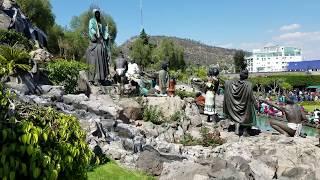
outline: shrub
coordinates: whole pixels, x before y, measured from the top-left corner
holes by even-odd
[[[216,132],[210,132],[208,128],[206,127],[202,127],[200,131],[201,134],[201,138],[199,139],[194,138],[191,134],[187,133],[186,133],[180,141],[180,143],[184,145],[184,146],[188,146],[201,145],[205,147],[221,145],[225,142],[225,140],[221,138],[219,134]]]
[[[143,120],[145,121],[149,121],[155,124],[159,125],[163,123],[164,122],[164,118],[162,113],[160,109],[156,106],[146,106],[144,109],[143,116]]]
[[[61,60],[61,59],[52,62],[48,64],[47,69],[49,73],[48,78],[55,84],[64,86],[67,93],[75,93],[76,91],[77,82],[79,75],[79,71],[86,70],[89,68],[87,64],[72,60],[71,61],[65,60]]]
[[[194,138],[191,134],[187,133],[186,133],[180,141],[180,143],[184,145],[185,146],[190,146],[201,145],[201,144],[200,140]]]
[[[29,66],[29,62],[30,58],[29,54],[25,51],[17,48],[13,48],[8,46],[0,46],[0,76],[4,76],[16,74],[19,72],[23,71],[27,71],[31,69],[31,66]]]
[[[183,99],[189,97],[195,98],[196,94],[197,93],[184,91],[178,90],[176,90],[175,93],[176,96],[178,96]]]
[[[180,121],[181,117],[185,115],[184,114],[182,111],[177,111],[172,115],[170,116],[170,120],[171,122]]]
[[[202,127],[200,132],[202,137],[202,142],[201,144],[206,147],[213,146],[221,145],[225,142],[224,141],[220,136],[221,135],[214,132],[210,132],[208,128],[204,127]]]
[[[9,30],[1,30],[0,28],[0,43],[5,45],[12,46],[22,46],[25,50],[29,51],[33,49],[33,45],[27,38],[23,36],[24,35],[13,30],[7,31]]]
[[[93,154],[89,148],[85,141],[85,132],[81,130],[80,124],[75,117],[57,112],[51,108],[43,108],[35,106],[23,104],[16,105],[15,110],[10,112],[10,102],[8,94],[4,92],[1,87],[0,100],[0,107],[1,111],[0,124],[1,133],[0,144],[0,179],[77,179],[85,179],[88,166]]]

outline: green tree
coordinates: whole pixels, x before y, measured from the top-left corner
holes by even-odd
[[[283,91],[284,89],[284,93],[287,94],[288,91],[293,89],[292,85],[286,82],[281,82],[279,85],[279,86]]]
[[[62,27],[56,24],[50,28],[48,32],[48,49],[51,53],[57,55],[58,53],[61,57],[62,55],[62,42],[64,38],[64,31]]]
[[[245,69],[247,66],[247,64],[245,60],[245,52],[241,50],[238,51],[237,50],[233,58],[234,60],[235,69],[237,73],[241,71],[241,69]]]
[[[48,33],[51,27],[54,25],[55,17],[52,11],[52,7],[49,0],[17,0],[17,2],[21,9],[28,17],[31,21],[34,24],[45,32]]]
[[[139,38],[135,40],[130,48],[130,50],[129,54],[132,59],[139,65],[144,69],[150,62],[151,58],[151,52],[152,52],[151,48],[148,43],[145,46],[143,39]]]
[[[149,38],[144,29],[142,29],[142,30],[139,37],[143,40],[143,44],[146,45],[150,44],[149,43]]]

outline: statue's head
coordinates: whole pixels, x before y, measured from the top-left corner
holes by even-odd
[[[243,69],[240,73],[240,80],[244,80],[248,79],[249,74],[247,69]]]
[[[98,9],[93,9],[93,13],[96,19],[100,19],[100,10]]]
[[[162,67],[163,70],[167,70],[168,68],[168,64],[165,60],[165,62],[163,62],[161,67]]]
[[[219,69],[216,67],[210,67],[208,71],[208,76],[218,76],[219,74]]]
[[[285,98],[285,103],[291,105],[292,105],[294,104],[294,100],[293,102],[290,98]]]

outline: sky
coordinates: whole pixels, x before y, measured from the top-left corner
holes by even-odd
[[[291,46],[301,48],[305,60],[320,59],[320,0],[216,0],[142,0],[143,18],[143,25],[148,35],[164,35],[192,39],[209,45],[248,50],[274,45]],[[140,5],[140,0],[51,0],[53,11],[56,17],[56,21],[59,25],[68,26],[73,16],[77,16],[89,8],[91,4],[99,5],[100,9],[112,16],[117,25],[118,32],[116,41],[119,46],[131,37],[139,34],[141,30]]]

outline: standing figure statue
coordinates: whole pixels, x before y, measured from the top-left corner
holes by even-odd
[[[216,115],[215,104],[215,99],[216,93],[218,89],[219,85],[219,80],[218,76],[219,74],[219,70],[216,68],[209,68],[208,75],[208,80],[206,84],[205,85],[205,93],[206,93],[205,97],[204,114],[206,114],[208,117],[208,122],[211,122],[211,117],[214,115]],[[216,119],[215,120],[216,122]]]
[[[98,9],[94,9],[93,11],[94,17],[90,19],[89,24],[89,31],[90,43],[88,48],[86,54],[87,63],[90,65],[90,69],[88,73],[88,80],[92,83],[96,85],[100,84],[106,81],[109,73],[109,67],[108,62],[111,57],[110,56],[111,51],[110,50],[109,42],[111,38],[108,33],[108,27],[102,24],[100,11]]]
[[[244,128],[243,135],[245,136],[249,136],[249,131],[251,127],[255,125],[256,121],[255,108],[257,105],[256,101],[253,95],[253,88],[251,82],[247,81],[248,77],[248,70],[245,69],[240,72],[240,80],[230,80],[225,83],[225,90],[223,108],[224,114],[228,117],[235,122],[236,127],[235,132],[238,135],[240,135],[239,129],[242,127]]]
[[[165,96],[166,96],[169,80],[168,67],[168,63],[166,62],[165,61],[162,65],[162,70],[159,71],[159,81],[160,95]]]
[[[284,113],[286,118],[288,122],[283,122],[275,120],[271,120],[270,123],[271,127],[280,133],[290,137],[297,136],[301,135],[302,123],[302,121],[307,121],[306,117],[302,111],[300,106],[296,104],[291,100],[289,98],[285,98],[285,103],[287,104],[283,107],[281,106],[277,106],[276,104],[263,100],[259,100],[261,101],[280,110]]]
[[[114,68],[116,72],[115,79],[116,82],[119,88],[120,95],[123,95],[124,89],[124,85],[126,81],[126,76],[125,76],[128,70],[128,63],[124,56],[122,51],[120,51],[120,55],[116,60],[115,66]]]

